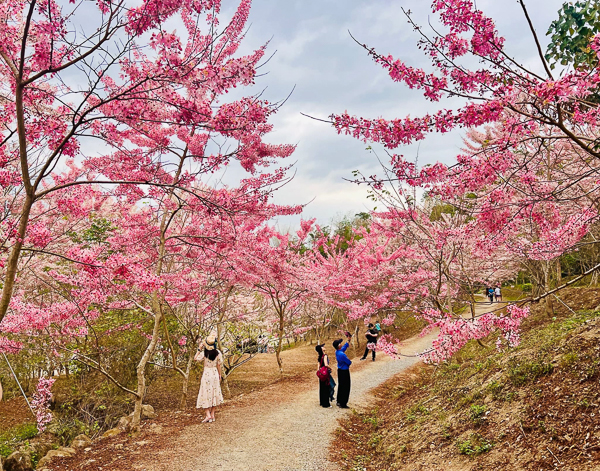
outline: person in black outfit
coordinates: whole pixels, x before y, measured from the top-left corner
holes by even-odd
[[[376,355],[375,346],[376,346],[379,333],[374,327],[372,323],[368,324],[368,329],[365,335],[367,340],[367,345],[363,357],[359,360],[365,360],[368,355],[370,349],[372,352],[372,361],[375,361]]]
[[[330,402],[334,397],[334,391],[336,384],[329,373],[329,381],[319,381],[319,397],[320,405],[325,408],[331,407]],[[318,354],[318,367],[319,369],[325,366],[329,368],[329,363],[328,356],[325,352],[324,348],[325,344],[321,344],[314,347]]]

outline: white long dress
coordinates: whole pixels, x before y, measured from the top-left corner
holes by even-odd
[[[208,408],[218,406],[224,402],[220,385],[219,374],[217,367],[223,364],[222,354],[220,352],[214,360],[205,357],[203,351],[196,356],[197,361],[204,361],[204,369],[199,390],[196,407],[199,408]]]

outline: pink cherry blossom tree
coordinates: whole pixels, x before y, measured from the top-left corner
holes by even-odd
[[[302,244],[307,236],[314,221],[301,221],[301,228],[298,232],[298,238],[293,238],[289,235],[282,235],[271,229],[265,228],[247,253],[245,259],[239,259],[238,271],[245,274],[247,284],[251,286],[269,302],[274,312],[276,323],[274,330],[277,336],[276,358],[281,376],[283,373],[283,365],[281,357],[281,352],[285,336],[293,330],[294,322],[302,311],[303,303],[308,297],[312,288],[316,287],[318,283],[308,258],[302,254]]]
[[[3,220],[4,283],[0,300],[0,327],[3,332],[35,332],[73,320],[82,336],[96,317],[108,310],[134,311],[151,321],[151,334],[136,368],[137,384],[134,389],[124,388],[135,397],[134,428],[138,423],[146,387],[145,372],[166,329],[166,315],[181,303],[199,299],[192,291],[204,277],[198,275],[204,260],[220,256],[221,251],[235,241],[238,232],[252,231],[273,215],[297,210],[268,205],[270,190],[284,178],[285,168],[266,175],[261,168],[291,154],[293,146],[268,144],[263,137],[272,129],[267,120],[278,106],[253,96],[227,101],[223,97],[231,88],[252,85],[264,47],[242,57],[237,54],[250,7],[249,0],[242,0],[230,23],[219,28],[220,1],[186,2],[176,5],[150,0],[133,9],[124,3],[86,2],[76,5],[34,1],[5,3],[0,8],[2,36],[0,72],[3,78],[3,140],[1,144],[6,205]],[[90,246],[68,239],[64,224],[56,224],[67,210],[81,219],[93,218],[98,205],[108,201],[111,214],[107,219],[116,229],[101,243]],[[54,288],[55,298],[34,298],[22,289],[15,298],[15,279],[24,275],[32,254],[71,263],[51,266],[45,281]],[[235,160],[252,175],[235,189],[205,187],[202,177]],[[163,23],[177,15],[187,29],[182,37],[166,31]],[[97,361],[90,357],[84,359],[118,385],[118,380]],[[93,141],[101,147],[91,155],[84,149]],[[12,341],[0,338],[7,349]],[[86,197],[94,191],[94,201]]]
[[[458,299],[461,291],[472,292],[473,282],[501,280],[510,275],[496,262],[510,259],[513,270],[521,263],[536,263],[543,268],[540,283],[545,288],[534,299],[551,296],[555,290],[548,290],[548,275],[552,261],[562,254],[575,249],[598,216],[597,194],[598,166],[597,126],[599,109],[595,99],[600,78],[597,65],[569,68],[555,76],[544,58],[540,42],[524,1],[519,1],[524,21],[531,29],[533,49],[540,59],[537,66],[528,67],[514,59],[494,23],[472,0],[434,0],[431,7],[443,27],[430,33],[413,23],[420,47],[431,60],[431,71],[415,68],[390,55],[384,56],[363,44],[369,55],[388,72],[392,80],[422,92],[426,100],[437,103],[459,102],[452,109],[441,106],[437,111],[420,116],[392,119],[355,117],[347,113],[332,116],[332,121],[337,131],[367,141],[381,144],[389,150],[424,139],[431,132],[445,133],[458,128],[467,128],[467,144],[452,166],[439,163],[419,167],[401,154],[392,154],[382,177],[361,178],[383,199],[394,199],[380,216],[383,226],[397,233],[397,242],[412,250],[413,276],[421,275],[421,312],[427,320],[442,330],[432,358],[445,358],[468,338],[480,338],[497,328],[503,331],[509,344],[518,339],[518,324],[527,311],[515,306],[497,315],[488,313],[469,320],[453,317],[452,299]],[[416,200],[423,194],[436,204],[429,210]],[[592,51],[600,50],[598,35],[589,44]],[[412,23],[410,11],[405,13]]]
[[[233,18],[221,31],[218,27],[219,1],[184,2],[176,7],[160,1],[146,1],[133,9],[123,2],[85,2],[78,4],[31,0],[4,2],[0,8],[1,35],[0,72],[2,79],[2,186],[6,188],[8,205],[3,216],[4,280],[0,302],[0,322],[8,312],[32,211],[52,193],[74,186],[86,187],[93,183],[111,186],[123,196],[167,194],[190,183],[198,175],[213,170],[235,156],[250,172],[268,155],[288,155],[292,148],[270,146],[262,142],[261,136],[270,129],[265,120],[276,109],[267,102],[251,97],[220,104],[218,98],[233,87],[253,84],[256,65],[265,52],[263,47],[246,56],[236,57],[251,1],[243,0]],[[210,151],[205,147],[214,133],[241,143],[232,154]],[[179,16],[186,28],[185,40],[161,27],[172,16]],[[101,150],[91,155],[83,149],[92,145]],[[173,153],[174,140],[183,152]],[[184,161],[195,164],[184,170]],[[203,23],[209,33],[201,32]]]

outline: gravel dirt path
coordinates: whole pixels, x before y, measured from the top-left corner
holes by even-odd
[[[218,470],[229,471],[336,470],[336,465],[328,461],[328,448],[332,435],[338,424],[337,420],[350,412],[333,406],[329,409],[320,408],[318,401],[318,379],[307,377],[305,381],[288,384],[282,387],[274,385],[236,400],[217,415],[217,421],[212,424],[195,424],[187,426],[176,436],[170,435],[163,438],[171,442],[158,453],[151,453],[131,464],[133,469],[148,471],[183,471]],[[372,401],[369,390],[416,363],[419,358],[411,357],[394,360],[381,353],[376,362],[355,360],[351,368],[352,386],[349,404],[350,408],[364,408]],[[411,339],[403,344],[402,353],[409,354],[421,352],[430,344],[433,334],[426,337]]]
[[[313,346],[301,346],[282,353],[287,374],[284,381],[274,380],[274,358],[270,355],[262,355],[245,365],[241,375],[257,384],[257,390],[236,396],[217,411],[217,422],[202,425],[203,411],[194,409],[174,412],[161,412],[157,419],[144,422],[140,433],[133,436],[121,434],[111,438],[95,441],[93,445],[74,457],[55,460],[47,471],[246,471],[334,471],[338,469],[336,464],[328,460],[328,452],[339,420],[351,411],[335,407],[327,409],[319,407],[318,392],[318,381],[315,374],[316,354]],[[367,408],[374,400],[369,391],[420,361],[415,355],[394,360],[383,354],[379,354],[376,362],[355,360],[351,368],[352,384],[349,406],[354,409]],[[435,331],[424,337],[414,337],[402,343],[401,354],[413,355],[427,349],[436,335]],[[479,314],[499,306],[487,304],[480,298],[474,311]],[[357,355],[353,347],[347,352],[350,357]],[[328,352],[332,361],[332,348],[328,342]]]

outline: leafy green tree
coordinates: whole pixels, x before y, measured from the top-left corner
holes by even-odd
[[[591,69],[599,63],[595,53],[589,46],[590,41],[600,30],[600,0],[594,0],[580,1],[564,3],[562,7],[558,12],[558,18],[552,22],[546,34],[551,38],[545,57],[551,68],[555,68],[557,63],[566,66],[571,64],[576,68],[582,68]]]
[[[351,218],[347,216],[329,226],[320,227],[309,234],[308,242],[312,245],[316,241],[324,237],[328,240],[327,245],[331,246],[335,244],[337,250],[342,253],[346,251],[352,242],[362,239],[362,235],[356,233],[356,229],[363,227],[368,231],[371,221],[371,215],[365,212],[361,212],[356,214]],[[326,251],[320,247],[320,252],[326,256]],[[308,247],[303,247],[303,252]]]

